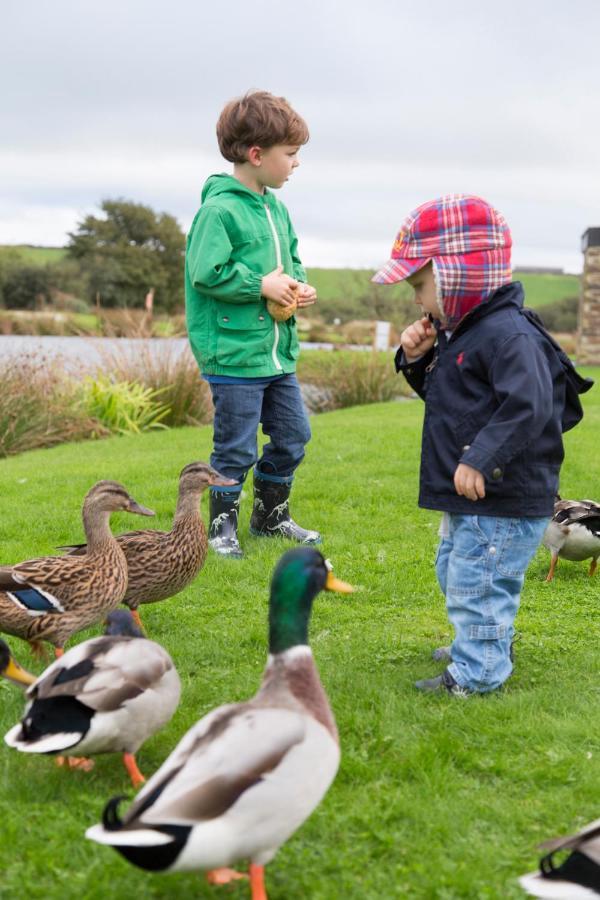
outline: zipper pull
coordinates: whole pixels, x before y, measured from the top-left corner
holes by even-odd
[[[425,371],[427,373],[431,373],[435,367],[437,363],[438,358],[437,355],[436,355],[428,366],[426,366]]]

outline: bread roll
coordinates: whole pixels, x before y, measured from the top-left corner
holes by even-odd
[[[283,306],[269,299],[268,298],[266,303],[268,312],[276,321],[285,321],[291,317],[296,312],[298,305],[298,289],[294,289],[295,297],[293,303],[288,306]]]

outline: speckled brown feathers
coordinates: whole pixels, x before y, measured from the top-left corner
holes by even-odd
[[[124,602],[134,611],[142,604],[158,602],[179,593],[197,576],[205,561],[207,552],[207,534],[200,512],[200,498],[205,489],[211,485],[224,485],[236,483],[231,479],[225,479],[205,462],[194,462],[186,466],[180,474],[178,500],[172,530],[168,532],[156,530],[139,530],[118,535],[116,539],[126,556],[128,568],[128,584]],[[71,549],[71,554],[80,554],[86,550],[84,546]]]
[[[83,506],[83,523],[88,542],[86,553],[77,557],[43,557],[4,567],[0,571],[0,630],[32,642],[45,640],[60,648],[71,635],[103,620],[107,613],[122,602],[127,586],[127,566],[125,556],[110,531],[109,520],[111,512],[119,510],[145,515],[153,515],[152,511],[140,506],[128,493],[122,485],[112,481],[100,481],[87,493]],[[38,591],[52,603],[51,609],[41,612],[31,610],[12,599],[10,593],[27,590]]]

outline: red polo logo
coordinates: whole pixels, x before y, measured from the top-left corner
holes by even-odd
[[[464,352],[461,351],[458,355],[456,359],[457,364],[460,365],[463,363],[464,357]]]

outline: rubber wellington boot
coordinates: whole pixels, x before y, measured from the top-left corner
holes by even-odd
[[[224,491],[210,490],[210,511],[209,546],[221,556],[240,559],[244,556],[238,540],[238,520],[241,491]]]
[[[259,477],[255,471],[254,478],[254,502],[250,525],[250,532],[257,536],[278,536],[308,545],[320,544],[322,540],[320,533],[315,530],[307,530],[298,525],[291,517],[289,511],[289,500],[292,484],[291,478],[288,482],[274,481]]]

